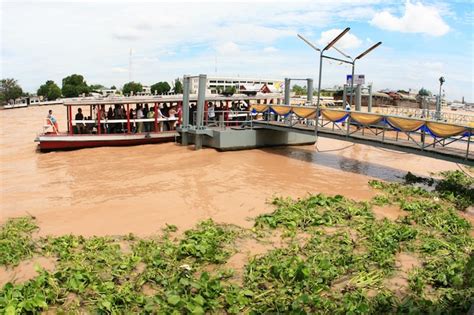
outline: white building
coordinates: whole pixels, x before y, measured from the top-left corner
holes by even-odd
[[[224,90],[228,87],[235,87],[238,93],[240,92],[242,87],[267,85],[272,92],[282,92],[284,88],[284,83],[282,80],[264,79],[247,78],[215,77],[207,77],[207,85],[206,87],[207,93],[213,94],[217,94],[219,90]],[[199,77],[192,77],[191,80],[190,93],[195,95],[198,91],[199,83]]]

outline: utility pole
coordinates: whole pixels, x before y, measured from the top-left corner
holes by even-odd
[[[132,48],[130,48],[129,55],[129,82],[133,81],[132,80]]]
[[[445,81],[444,77],[440,77],[439,80],[440,84],[439,88],[439,92],[437,100],[436,113],[436,119],[439,120],[441,119],[441,96],[442,86]]]

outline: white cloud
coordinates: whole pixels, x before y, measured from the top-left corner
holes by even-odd
[[[278,52],[278,49],[272,46],[267,46],[269,47],[266,47],[262,50],[266,53],[274,53]]]
[[[359,38],[354,35],[350,33],[346,33],[336,44],[338,48],[343,49],[349,49],[356,48],[360,46],[362,42]],[[344,30],[340,29],[330,29],[330,30],[322,32],[320,39],[316,42],[323,48]]]
[[[454,86],[472,98],[472,68],[466,67],[472,61],[472,48],[465,41],[459,42],[459,53],[452,55],[443,45],[437,50],[430,48],[423,51],[416,50],[407,45],[395,46],[390,58],[380,59],[390,53],[391,45],[398,44],[389,40],[390,33],[367,30],[366,22],[371,20],[375,13],[400,2],[381,0],[306,0],[303,6],[254,1],[245,3],[239,1],[203,2],[163,1],[159,3],[144,2],[132,3],[128,0],[116,5],[105,4],[98,0],[90,0],[88,6],[76,0],[64,0],[68,3],[10,1],[1,7],[2,26],[0,67],[4,76],[17,78],[26,91],[36,91],[39,85],[51,78],[59,84],[62,78],[73,73],[82,73],[89,82],[120,86],[129,80],[128,69],[130,47],[134,50],[132,56],[132,79],[147,84],[173,79],[184,74],[215,73],[226,76],[269,77],[280,79],[286,77],[317,77],[318,69],[317,55],[295,36],[298,32],[310,39],[318,39],[322,31],[345,26],[346,21],[357,21],[357,31],[345,35],[336,47],[353,56],[372,44],[369,35],[374,41],[383,40],[384,45],[358,63],[357,72],[366,74],[367,78],[381,88],[403,86],[406,82],[416,87],[418,82],[426,86],[441,74]],[[331,86],[345,81],[346,74],[350,73],[350,67],[325,61],[322,86]],[[318,46],[322,46],[339,34],[336,30]],[[446,11],[436,2],[439,15],[446,19]],[[442,68],[435,62],[444,61]],[[418,65],[429,60],[432,64]],[[425,0],[433,3],[440,0]]]
[[[114,67],[110,70],[113,72],[118,73],[125,73],[129,71],[127,68],[119,67]]]
[[[217,46],[216,49],[218,52],[219,53],[225,55],[231,55],[240,53],[240,46],[235,43],[231,41],[230,41],[223,44]]]
[[[422,3],[418,2],[414,4],[407,0],[403,16],[399,17],[393,15],[387,11],[376,13],[370,23],[382,29],[407,33],[420,33],[435,36],[442,36],[449,32],[450,28],[442,18],[440,14],[440,10],[436,7],[423,5]]]

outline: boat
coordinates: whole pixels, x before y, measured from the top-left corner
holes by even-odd
[[[182,101],[178,100],[164,102],[155,98],[151,99],[135,98],[124,98],[109,100],[65,100],[64,104],[67,114],[67,129],[64,133],[57,129],[55,125],[49,118],[45,118],[43,130],[35,139],[40,151],[65,150],[109,146],[124,146],[159,143],[174,141],[178,135],[174,126],[179,122],[180,118],[179,114]],[[138,119],[131,115],[132,111],[137,110],[137,106],[147,107],[149,111],[153,111],[152,117]],[[166,110],[166,106],[177,108],[177,115],[166,116],[160,113]],[[116,109],[123,114],[110,120],[105,115],[110,107],[114,113]],[[76,120],[74,115],[78,112],[80,107],[82,111],[84,119]]]
[[[55,125],[49,118],[45,118],[42,132],[37,135],[36,140],[40,151],[65,150],[109,146],[124,146],[161,143],[175,141],[179,134],[176,129],[181,123],[181,116],[183,100],[183,95],[171,95],[167,96],[138,96],[114,98],[89,98],[67,99],[62,100],[67,112],[67,130],[63,132],[57,129]],[[230,120],[229,125],[236,124],[241,115],[247,116],[248,113],[231,114],[230,106],[234,103],[244,104],[248,107],[251,101],[255,101],[267,103],[267,101],[279,100],[282,95],[269,93],[265,95],[249,96],[225,96],[217,95],[205,97],[205,112],[208,102],[217,102],[226,109],[226,121]],[[155,114],[151,117],[138,119],[131,115],[131,110],[140,106],[146,107]],[[116,109],[122,111],[123,115],[109,119],[105,114],[111,107],[114,114]],[[76,120],[74,115],[80,107],[83,111],[84,119]],[[195,104],[197,100],[197,95],[190,95],[189,101]],[[176,108],[176,114],[166,115],[170,108]],[[141,123],[145,130],[140,130]]]
[[[26,103],[19,103],[17,104],[8,104],[3,106],[3,109],[10,109],[23,108],[28,107],[28,104]]]

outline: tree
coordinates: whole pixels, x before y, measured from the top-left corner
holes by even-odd
[[[0,82],[0,102],[3,103],[7,103],[11,100],[14,100],[22,96],[23,92],[22,88],[19,85],[15,79],[11,78],[6,78],[8,79],[2,79]]]
[[[422,87],[419,91],[418,94],[420,96],[431,96],[432,94],[431,92],[426,89]]]
[[[300,86],[295,84],[292,88],[292,92],[293,92],[297,95],[305,95],[307,94],[306,87],[302,87]]]
[[[92,91],[97,92],[98,92],[103,89],[105,89],[105,87],[103,85],[99,84],[93,84],[89,86],[89,89],[92,93]]]
[[[180,80],[178,78],[176,79],[175,80],[173,91],[176,94],[182,94],[183,92],[183,86]]]
[[[122,89],[123,94],[130,95],[133,91],[133,94],[137,94],[138,92],[142,92],[143,88],[141,83],[139,83],[131,81],[125,84]]]
[[[77,97],[82,94],[88,94],[89,92],[89,88],[87,84],[82,75],[74,74],[70,75],[70,76],[63,78],[62,83],[62,93],[64,97]]]
[[[170,85],[165,81],[161,82],[159,82],[152,85],[151,88],[151,92],[154,94],[162,94],[168,93],[171,89]]]
[[[116,90],[117,89],[115,85],[114,85],[109,88],[112,90]]]
[[[223,95],[227,96],[231,96],[236,93],[236,87],[234,86],[227,86],[222,93]]]
[[[57,86],[55,82],[51,80],[47,80],[45,84],[41,85],[37,92],[37,96],[42,96],[48,100],[50,101],[55,100],[61,97],[61,89]]]

